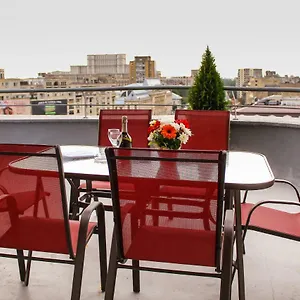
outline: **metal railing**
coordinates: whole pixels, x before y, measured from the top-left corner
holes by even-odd
[[[1,94],[29,94],[30,100],[35,100],[35,94],[40,93],[50,94],[51,93],[81,93],[85,103],[70,103],[62,104],[52,103],[56,106],[79,107],[84,107],[84,117],[87,117],[87,109],[95,107],[116,107],[120,108],[124,107],[128,108],[149,107],[149,106],[156,107],[169,107],[171,106],[175,109],[179,107],[182,108],[186,108],[187,104],[158,104],[148,103],[146,104],[140,103],[110,104],[99,104],[89,103],[85,98],[92,95],[87,94],[93,92],[106,92],[123,91],[146,90],[170,90],[168,91],[177,90],[189,90],[191,86],[163,85],[159,86],[128,86],[106,87],[94,87],[60,88],[48,88],[26,89],[0,89],[0,104],[1,102]],[[231,92],[234,100],[236,100],[233,93],[237,91],[248,92],[257,92],[280,93],[300,93],[300,88],[286,87],[287,88],[279,87],[245,87],[225,86],[224,89],[227,92]],[[232,113],[237,119],[238,109],[240,108],[252,106],[253,105],[241,105],[234,101],[235,102],[228,105]],[[272,108],[277,108],[293,110],[299,110],[299,114],[295,114],[300,117],[300,100],[299,102],[299,107],[290,107],[278,106],[276,107],[272,106]],[[29,104],[13,104],[8,106],[15,107],[31,107],[38,106],[38,104],[31,103]],[[54,98],[50,99],[42,98],[38,101],[45,101],[58,100]],[[4,103],[7,100],[3,99]],[[19,100],[16,98],[12,100]]]

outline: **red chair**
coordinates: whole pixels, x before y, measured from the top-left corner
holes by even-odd
[[[29,282],[31,264],[32,260],[69,264],[74,264],[74,273],[71,299],[76,300],[80,299],[83,268],[86,245],[97,227],[99,246],[100,270],[102,288],[104,292],[105,286],[107,269],[104,212],[102,203],[92,203],[83,212],[80,221],[69,221],[68,216],[65,183],[59,146],[2,144],[0,148],[0,164],[1,168],[0,179],[1,190],[0,201],[0,248],[16,249],[17,254],[0,253],[0,256],[14,258],[18,260],[20,279],[27,286]],[[70,259],[62,259],[42,256],[33,256],[33,251],[62,254],[68,255]],[[97,223],[88,222],[94,210],[97,214]],[[28,255],[24,256],[24,250],[28,250]]]
[[[187,144],[182,145],[182,149],[190,149],[213,150],[228,150],[229,146],[230,111],[221,111],[199,110],[175,110],[175,119],[178,120],[185,119],[189,122],[191,129],[193,135],[190,138]]]
[[[133,147],[144,148],[148,148],[148,142],[147,138],[148,136],[147,132],[151,118],[152,111],[149,109],[110,109],[106,110],[100,110],[99,120],[98,141],[98,146],[112,146],[108,138],[107,134],[108,128],[117,128],[121,129],[121,122],[122,116],[128,116],[128,131],[132,138],[133,142],[132,141]]]
[[[187,143],[182,145],[182,149],[207,150],[228,150],[229,133],[230,119],[230,115],[229,111],[220,111],[198,110],[175,110],[175,120],[188,120],[192,134],[192,135]],[[164,193],[166,196],[170,194],[170,189],[172,189],[171,193],[175,194],[179,197],[181,193],[190,193],[190,195],[203,193],[202,189],[198,187],[189,188],[182,191],[182,187],[175,187],[161,186],[161,193]],[[172,205],[169,201],[169,209],[172,210]],[[199,203],[200,207],[203,204]]]
[[[245,239],[248,230],[252,230],[268,234],[293,240],[300,241],[300,212],[294,213],[281,210],[282,207],[296,207],[300,208],[300,196],[296,187],[288,181],[284,180],[276,179],[275,183],[287,184],[295,191],[296,201],[276,200],[264,200],[254,204],[245,202],[246,198],[241,205],[241,210],[242,224],[244,227],[244,233],[243,238]],[[265,206],[270,204],[274,207],[271,207]]]
[[[140,270],[159,272],[190,275],[215,277],[221,279],[220,299],[225,300],[231,298],[233,235],[234,218],[232,210],[226,212],[225,223],[223,223],[223,203],[225,160],[226,153],[221,151],[176,151],[148,149],[129,149],[107,148],[106,152],[111,178],[112,196],[115,228],[112,242],[105,299],[109,300],[113,299],[117,272],[118,268],[132,269],[133,275],[133,292],[140,292],[140,281],[139,274]],[[189,189],[196,185],[200,186],[207,191],[206,196],[198,195],[198,198],[182,193],[180,197],[165,198],[160,192],[160,185],[171,186],[178,186]],[[140,260],[156,262],[203,266],[208,267],[210,271],[206,272],[194,272],[162,268],[142,267],[138,264]],[[126,184],[132,184],[135,188],[129,192],[122,187]],[[169,211],[167,201],[172,201],[173,209]],[[132,260],[132,265],[124,264],[128,258]],[[202,208],[197,207],[199,201],[205,203]],[[156,199],[156,206],[152,205]]]
[[[108,138],[107,132],[109,128],[120,128],[122,116],[126,115],[128,118],[128,131],[132,138],[134,147],[147,148],[148,146],[148,129],[152,111],[147,109],[110,109],[106,110],[101,110],[99,117],[99,127],[98,146],[111,146],[110,142]],[[79,192],[85,192],[93,190],[100,190],[103,192],[97,196],[110,197],[110,181],[94,181],[92,182],[86,182],[81,184],[79,188]],[[106,210],[111,210],[111,206],[105,206]],[[89,195],[84,195],[82,200],[86,199]]]

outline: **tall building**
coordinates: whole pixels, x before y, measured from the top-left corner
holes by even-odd
[[[237,87],[241,87],[246,86],[250,79],[253,78],[262,78],[262,69],[258,69],[247,68],[243,69],[239,69],[238,72],[238,76],[236,81],[236,85]],[[238,98],[242,98],[243,96],[243,92],[239,90],[237,94]]]
[[[129,75],[131,83],[135,83],[135,82],[139,83],[144,82],[145,79],[150,78],[154,78],[156,77],[155,66],[155,61],[151,60],[151,56],[135,56],[135,57],[134,61],[130,61],[129,68]]]
[[[90,74],[101,74],[105,75],[114,74],[112,75],[123,74],[128,73],[128,69],[126,67],[126,54],[102,54],[98,55],[88,55],[87,58],[87,73]]]

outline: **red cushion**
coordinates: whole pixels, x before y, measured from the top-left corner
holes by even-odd
[[[213,231],[196,230],[150,226],[144,226],[138,229],[125,256],[127,258],[140,260],[155,261],[184,264],[208,266],[215,266],[215,232]]]
[[[36,202],[36,191],[29,191],[25,192],[14,193],[7,195],[5,194],[0,196],[0,212],[1,208],[7,210],[7,202],[5,201],[1,201],[2,200],[6,200],[8,196],[13,197],[15,200],[17,211],[19,214],[23,214],[26,210],[33,206]],[[37,200],[42,202],[42,199]],[[44,193],[48,195],[50,194],[48,193]]]
[[[170,194],[172,196],[181,196],[198,197],[202,196],[203,197],[208,194],[208,190],[205,188],[190,187],[174,186],[164,186],[166,185],[160,187],[160,189],[161,193],[166,195]],[[217,197],[217,189],[214,189],[212,195],[210,196]]]
[[[111,190],[110,183],[109,181],[92,181],[92,189],[107,190]],[[81,184],[79,188],[82,189],[87,189],[87,187],[86,182],[85,182]]]
[[[64,224],[64,220],[28,217],[19,217],[18,226],[8,227],[5,233],[3,230],[0,239],[0,247],[47,252],[55,253],[68,254],[69,252],[67,247],[65,229]],[[80,221],[70,221],[70,228],[72,245],[74,253],[76,252]],[[87,242],[93,230],[97,224],[95,223],[89,223],[88,229]]]
[[[111,190],[110,182],[108,181],[92,181],[92,189],[105,190]],[[120,188],[121,190],[130,191],[134,191],[134,185],[130,183],[120,183]],[[82,183],[79,188],[83,189],[87,189],[87,187],[86,183]]]
[[[297,237],[300,237],[300,213],[290,213],[278,210],[264,206],[261,206],[256,209],[252,215],[250,223],[251,226],[266,229],[270,231],[282,233]],[[242,223],[244,226],[250,210],[254,204],[249,203],[244,203],[246,204],[241,204],[241,209]]]

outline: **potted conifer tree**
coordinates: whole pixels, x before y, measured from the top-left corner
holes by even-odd
[[[227,103],[225,95],[224,86],[223,82],[220,75],[216,69],[215,60],[208,46],[207,46],[206,50],[203,55],[200,69],[196,75],[193,85],[189,92],[188,99],[189,105],[192,110],[227,110]]]

